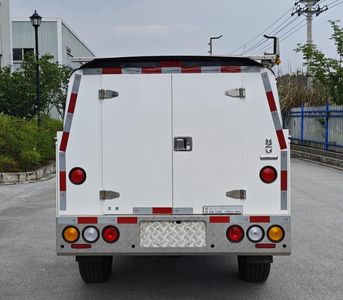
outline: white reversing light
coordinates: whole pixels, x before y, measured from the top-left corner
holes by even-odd
[[[254,225],[249,228],[247,232],[247,235],[250,241],[255,242],[259,242],[263,239],[264,235],[264,230],[259,226]]]
[[[83,231],[83,237],[86,242],[92,243],[97,241],[99,237],[99,233],[98,229],[92,226],[87,226]]]

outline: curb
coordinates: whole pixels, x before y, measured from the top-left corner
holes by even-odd
[[[41,179],[52,174],[55,174],[56,170],[56,166],[54,162],[53,164],[40,168],[34,171],[26,172],[4,173],[0,173],[0,184],[13,184],[18,183],[33,182]]]

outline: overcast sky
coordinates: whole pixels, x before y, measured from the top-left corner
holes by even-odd
[[[294,5],[294,0],[212,0],[208,1],[192,0],[105,0],[98,1],[91,0],[12,0],[12,17],[29,17],[35,9],[43,17],[61,17],[81,37],[97,56],[163,55],[168,54],[195,54],[206,55],[208,50],[208,41],[210,36],[223,35],[221,39],[213,42],[214,54],[224,54],[229,53],[248,41],[275,21]],[[322,51],[331,56],[335,56],[334,45],[329,39],[331,32],[328,20],[343,19],[343,3],[323,13],[318,17],[314,19],[313,30],[313,39]],[[293,50],[298,43],[304,43],[306,39],[306,25],[296,33],[281,43],[281,57],[284,69],[298,69],[301,65],[301,56],[294,54]],[[279,34],[283,34],[306,17],[302,16]],[[323,4],[329,4],[336,0],[322,0]],[[288,13],[274,28],[289,16]],[[251,43],[247,47],[255,45]]]

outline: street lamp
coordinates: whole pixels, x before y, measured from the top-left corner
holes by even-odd
[[[211,36],[210,41],[208,44],[210,47],[209,54],[212,55],[212,41],[215,39],[219,39],[223,36],[221,35],[216,37],[212,37]]]
[[[41,24],[41,21],[42,17],[38,14],[36,10],[35,11],[31,17],[30,16],[31,23],[35,30],[35,42],[36,62],[36,99],[35,106],[37,114],[37,120],[39,126],[40,124],[40,81],[39,64],[38,35],[38,28]]]

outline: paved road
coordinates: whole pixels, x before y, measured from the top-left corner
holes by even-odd
[[[279,257],[275,258],[270,277],[265,284],[251,284],[240,281],[237,275],[235,258],[222,256],[218,257],[118,257],[115,261],[111,280],[103,284],[95,285],[85,285],[79,277],[76,263],[69,257],[56,257],[55,252],[55,236],[54,179],[43,182],[10,186],[0,186],[0,299],[7,299],[148,299],[338,299],[343,299],[343,172],[303,161],[292,160],[293,215],[293,253],[291,257]]]

